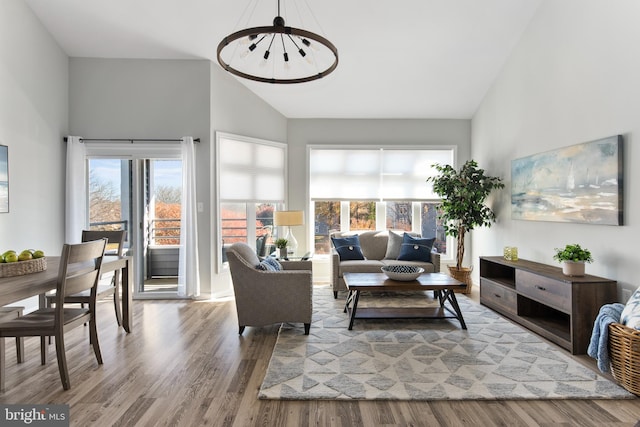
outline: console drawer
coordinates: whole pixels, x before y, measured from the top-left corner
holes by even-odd
[[[552,279],[522,270],[516,270],[516,290],[521,294],[566,313],[571,313],[571,285],[557,280]]]
[[[494,283],[487,279],[481,278],[480,293],[480,298],[482,303],[515,315],[517,314],[517,295],[514,290]]]

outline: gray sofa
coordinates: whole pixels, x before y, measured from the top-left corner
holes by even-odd
[[[414,265],[424,268],[425,273],[436,272],[440,272],[440,254],[433,252],[431,254],[431,262],[413,261],[402,261],[391,257],[387,258],[388,253],[389,231],[385,230],[379,231],[341,232],[332,233],[330,237],[347,237],[357,234],[359,238],[364,260],[345,260],[341,261],[336,249],[332,246],[330,258],[330,276],[334,297],[337,298],[338,291],[342,291],[346,290],[346,286],[343,277],[344,272],[381,273],[381,267],[385,265]],[[395,231],[395,235],[402,235],[403,231]],[[414,236],[420,236],[414,233],[408,233]]]

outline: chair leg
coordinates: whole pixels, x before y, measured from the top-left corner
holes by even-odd
[[[50,308],[53,306],[49,298],[45,298],[45,308]],[[52,336],[49,336],[48,339],[48,345],[51,345],[52,341]]]
[[[98,364],[103,364],[103,362],[99,345],[97,331],[97,327],[96,322],[93,316],[89,322],[90,330],[90,342],[93,348]]]
[[[81,303],[81,308],[85,308],[85,303]],[[87,325],[86,321],[84,324],[85,328]]]
[[[114,300],[114,306],[116,318],[118,326],[122,326],[122,316],[120,303],[119,288],[119,281],[118,279],[119,275],[119,271],[115,271],[113,280],[114,282],[114,292],[113,296]]]
[[[20,318],[23,314],[23,308],[19,307],[7,307],[7,311],[1,311],[0,316],[1,320],[10,319],[16,319]],[[17,362],[22,363],[24,359],[24,337],[15,337],[16,343],[16,348]]]
[[[305,335],[309,335],[310,331],[310,323],[304,323],[304,325]]]
[[[47,337],[43,336],[41,336],[41,363],[42,365],[46,365],[48,356],[48,350]],[[51,338],[50,336],[49,339]]]
[[[4,337],[0,337],[0,391],[4,392],[5,390],[5,367],[6,363],[5,356],[5,341]]]
[[[242,335],[245,328],[245,326],[241,326],[243,325],[239,326],[239,335]]]
[[[24,359],[24,338],[22,337],[16,337],[16,347],[17,363],[23,363]]]
[[[55,337],[56,353],[61,380],[64,390],[70,390],[70,379],[67,364],[65,350],[64,337],[63,339],[64,332],[61,330],[56,333]]]

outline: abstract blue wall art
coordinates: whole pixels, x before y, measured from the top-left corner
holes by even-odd
[[[621,135],[616,135],[607,138],[566,147],[513,160],[511,166],[511,195],[512,219],[614,225],[623,225],[623,140]]]

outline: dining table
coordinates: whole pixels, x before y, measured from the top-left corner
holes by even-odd
[[[56,289],[61,257],[57,256],[46,256],[46,269],[42,271],[18,276],[0,278],[0,306],[8,305],[35,296],[39,296],[39,304],[41,308],[45,307],[45,293]],[[122,321],[122,326],[127,333],[131,333],[133,316],[132,291],[133,279],[132,256],[105,255],[102,263],[101,272],[105,273],[120,270],[121,274],[120,286]]]

